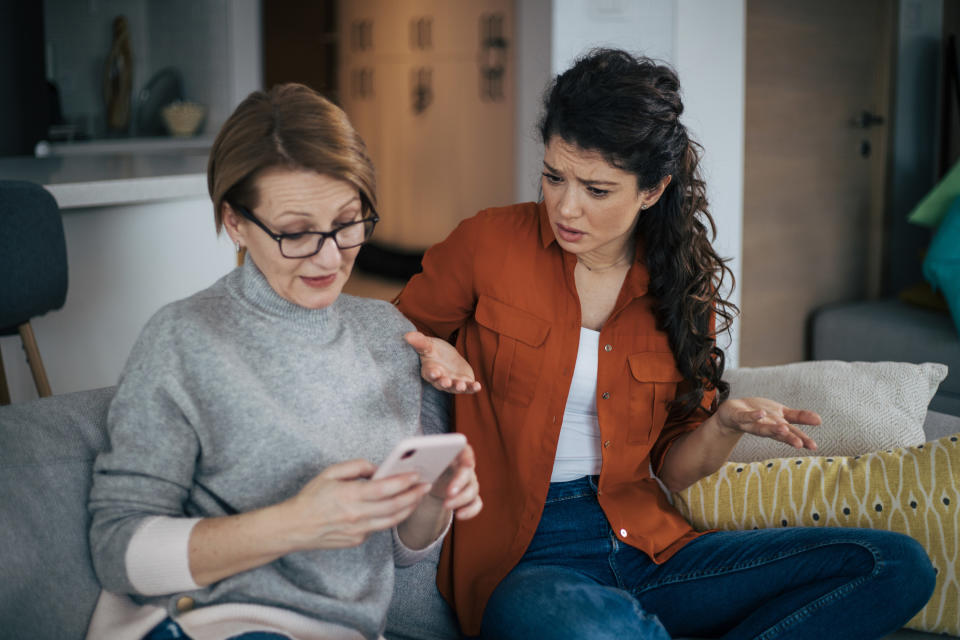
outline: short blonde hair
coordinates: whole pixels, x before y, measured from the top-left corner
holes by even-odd
[[[366,212],[376,208],[375,173],[364,142],[341,109],[317,92],[302,84],[289,83],[275,86],[267,92],[256,91],[243,100],[223,125],[211,149],[207,172],[208,190],[213,203],[216,229],[219,234],[223,225],[223,202],[235,204],[253,210],[259,203],[255,180],[264,170],[279,167],[310,170],[351,183],[358,189]]]

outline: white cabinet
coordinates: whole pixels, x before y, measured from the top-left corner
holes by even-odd
[[[406,251],[420,251],[445,237],[463,219],[483,208],[510,203],[514,192],[513,0],[341,0],[338,6],[339,38],[339,93],[342,105],[368,146],[377,170],[381,222],[374,237],[379,244]]]

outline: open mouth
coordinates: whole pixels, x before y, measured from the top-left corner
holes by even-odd
[[[556,227],[557,231],[557,235],[563,240],[567,242],[575,242],[582,238],[585,234],[582,232],[565,226],[558,223]]]

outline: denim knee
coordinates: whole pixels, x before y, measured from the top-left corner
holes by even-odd
[[[502,640],[514,638],[540,638],[546,640],[579,640],[587,637],[593,640],[669,640],[669,635],[655,616],[645,613],[635,598],[624,590],[598,584],[574,572],[554,567],[523,567],[515,570],[499,585],[488,603],[483,617],[481,637]]]
[[[933,593],[937,572],[923,546],[911,536],[890,532],[886,548],[881,549],[880,562],[889,574],[891,594],[890,601],[900,600],[909,612],[911,617],[925,605]]]

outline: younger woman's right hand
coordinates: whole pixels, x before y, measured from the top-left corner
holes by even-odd
[[[364,542],[371,533],[391,528],[407,518],[430,490],[430,484],[419,483],[417,473],[400,474],[376,480],[369,479],[377,468],[366,460],[358,459],[331,465],[305,485],[299,493],[287,502],[294,518],[295,544],[300,550],[354,547]]]

